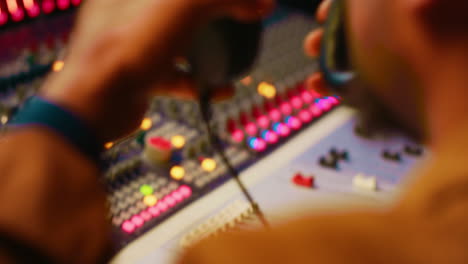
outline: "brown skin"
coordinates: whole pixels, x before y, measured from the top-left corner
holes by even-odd
[[[431,19],[435,6],[453,10],[446,0],[362,0],[350,1],[352,8],[361,17],[352,23],[355,31],[354,48],[358,50],[363,37],[369,34],[375,36],[374,41],[385,43],[366,23],[390,23],[389,27],[405,29],[387,36],[387,41],[401,36],[401,42],[388,47],[404,64],[413,69],[408,79],[418,84],[402,104],[394,104],[406,91],[399,87],[386,87],[385,77],[374,77],[370,68],[382,66],[375,61],[386,61],[385,53],[377,51],[372,61],[363,60],[358,63],[368,80],[378,88],[375,92],[393,113],[406,113],[412,118],[405,118],[400,114],[402,121],[425,119],[427,124],[420,128],[433,146],[434,156],[430,166],[419,173],[420,177],[402,196],[399,202],[389,212],[358,212],[350,214],[313,216],[297,220],[268,232],[240,233],[202,242],[189,251],[181,258],[180,263],[394,263],[468,263],[468,196],[468,171],[466,164],[468,124],[463,93],[466,85],[466,46],[462,33],[434,26]],[[70,109],[85,120],[103,140],[112,139],[132,130],[139,123],[148,95],[154,92],[166,92],[181,86],[165,86],[173,81],[171,73],[163,74],[168,61],[184,50],[173,45],[202,17],[230,14],[238,18],[249,19],[258,16],[258,9],[267,9],[268,2],[253,7],[253,1],[230,0],[121,1],[119,8],[115,7],[116,0],[96,0],[87,2],[81,17],[64,71],[50,79],[43,93],[46,97]],[[104,192],[96,179],[99,173],[94,164],[81,155],[67,142],[52,131],[31,127],[9,133],[0,143],[0,169],[4,182],[0,188],[1,199],[6,202],[0,205],[0,226],[35,245],[65,263],[91,263],[99,261],[108,244],[108,227],[105,219]],[[387,15],[374,17],[369,9],[374,4],[387,5],[384,11],[399,17]],[[312,53],[317,52],[320,33],[314,34],[306,45]],[[317,89],[325,89],[323,80],[316,75],[308,83]],[[135,18],[135,23],[114,27],[123,17]],[[398,76],[406,72],[398,71],[399,67],[386,68],[390,76]],[[323,7],[318,17],[325,19],[327,7]],[[441,68],[436,68],[432,60],[437,60]]]
[[[406,189],[391,210],[383,212],[365,210],[361,212],[342,214],[323,213],[289,222],[270,231],[246,232],[221,236],[198,244],[186,252],[179,262],[184,264],[237,263],[315,263],[319,264],[358,263],[362,264],[373,263],[468,263],[468,228],[465,224],[468,220],[468,174],[466,150],[468,146],[468,107],[465,100],[468,62],[467,2],[462,0],[363,0],[359,1],[351,0],[348,2],[349,21],[354,62],[363,77],[361,81],[405,128],[415,130],[424,137],[433,150],[433,156],[424,169],[417,172],[415,179]],[[312,56],[318,56],[323,31],[319,29],[308,36],[305,42],[305,52]],[[307,81],[308,88],[323,91],[328,90],[321,74],[314,74]],[[326,0],[318,12],[318,20],[324,22],[331,0]]]
[[[186,32],[192,32],[195,27],[217,17],[228,16],[244,21],[257,19],[269,12],[273,5],[272,0],[156,0],[123,1],[115,0],[93,0],[85,3],[80,13],[63,71],[52,75],[43,88],[42,96],[72,111],[89,125],[102,142],[120,137],[137,128],[143,117],[147,102],[152,94],[173,94],[185,97],[193,97],[195,89],[190,81],[175,74],[168,66],[175,56],[182,54],[191,37]],[[97,180],[101,173],[97,168],[96,164],[83,155],[59,135],[48,129],[32,126],[13,130],[0,138],[0,174],[2,178],[0,189],[0,199],[5,202],[0,204],[0,228],[41,249],[62,263],[96,263],[101,261],[108,251],[110,243],[109,234],[110,228],[107,213],[104,189]],[[2,260],[9,256],[2,254]],[[226,92],[217,95],[224,97]]]

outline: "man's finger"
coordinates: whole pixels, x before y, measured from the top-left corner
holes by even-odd
[[[313,74],[307,79],[305,83],[307,89],[316,91],[317,92],[322,95],[326,95],[324,96],[330,95],[330,91],[328,90],[326,82],[324,78],[323,77],[322,73],[317,72]]]
[[[304,48],[305,52],[308,56],[315,57],[319,55],[321,46],[321,42],[323,37],[323,33],[324,33],[323,29],[318,29],[308,34],[304,42]]]
[[[317,21],[320,23],[324,23],[326,20],[327,19],[330,7],[333,0],[324,0],[319,7],[317,13]]]

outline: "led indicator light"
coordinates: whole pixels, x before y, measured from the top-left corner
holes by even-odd
[[[243,141],[244,139],[244,132],[241,130],[234,130],[231,135],[232,139],[236,142],[239,143]]]
[[[210,158],[206,158],[202,161],[201,165],[204,171],[205,170],[207,172],[211,172],[215,170],[217,166],[217,164],[215,160]]]
[[[55,7],[55,4],[53,0],[44,0],[42,3],[42,9],[45,14],[49,14],[54,11]]]
[[[186,143],[185,137],[178,135],[174,136],[171,139],[172,146],[177,149],[180,149],[184,147]]]
[[[153,189],[150,185],[146,184],[143,185],[139,188],[141,189],[139,189],[142,194],[146,196],[153,194],[154,190]]]
[[[179,166],[175,166],[171,168],[170,173],[171,177],[176,180],[181,180],[185,175],[185,169],[183,167]]]
[[[253,123],[248,123],[247,125],[246,123],[245,129],[247,133],[248,134],[252,136],[256,135],[258,131],[257,126]]]
[[[303,102],[302,101],[299,97],[295,96],[291,99],[291,104],[295,109],[299,109],[303,106]]]
[[[271,99],[275,97],[276,95],[276,90],[275,86],[266,82],[262,82],[258,85],[257,89],[258,93],[266,98]]]
[[[253,80],[251,76],[247,76],[240,81],[243,85],[248,86],[252,83]]]
[[[141,130],[147,131],[148,130],[152,127],[152,120],[149,118],[144,118],[140,126]]]
[[[257,118],[257,122],[260,127],[262,128],[266,128],[268,127],[270,122],[268,118],[269,117],[263,116],[261,116]]]
[[[290,104],[286,102],[284,102],[283,104],[282,102],[280,109],[281,107],[281,112],[286,115],[290,115],[292,112],[292,108]]]
[[[270,118],[274,121],[278,121],[280,120],[282,115],[281,116],[281,112],[277,109],[272,109],[269,113]]]
[[[105,149],[109,149],[113,147],[114,145],[114,143],[113,142],[109,142],[104,145]]]
[[[64,10],[69,8],[70,6],[70,1],[68,0],[58,0],[57,3],[57,5],[60,10]]]
[[[129,234],[134,232],[135,228],[135,225],[130,221],[125,221],[122,225],[121,227],[123,231]]]
[[[157,204],[158,200],[156,196],[154,195],[146,195],[143,200],[144,204],[148,206],[149,207],[151,207]]]
[[[59,72],[63,70],[64,66],[64,62],[62,61],[55,61],[53,64],[52,68],[54,72]]]

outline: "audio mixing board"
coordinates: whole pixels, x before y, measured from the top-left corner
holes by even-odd
[[[233,99],[214,105],[212,125],[222,141],[227,156],[251,190],[270,221],[276,223],[284,220],[284,215],[297,215],[317,208],[348,209],[357,204],[384,208],[393,198],[405,175],[425,154],[423,148],[400,136],[385,138],[370,138],[360,135],[354,111],[340,105],[340,97],[326,96],[304,89],[303,80],[318,68],[316,61],[305,57],[302,51],[303,37],[316,25],[310,17],[280,9],[266,23],[260,57],[253,71],[236,83],[236,93]],[[114,240],[119,251],[114,263],[168,263],[177,252],[203,238],[231,229],[255,227],[257,223],[252,209],[241,196],[220,157],[212,147],[201,119],[196,102],[164,97],[155,97],[138,131],[124,139],[106,144],[102,159],[106,169],[102,178],[108,188],[109,220],[113,227]],[[49,71],[60,71],[64,66],[62,60],[74,15],[73,7],[79,5],[81,1],[56,0],[27,1],[0,1],[0,39],[2,47],[0,54],[0,130],[25,100],[37,91]],[[34,11],[42,15],[36,20]],[[13,2],[20,3],[14,10]],[[43,16],[54,12],[52,17]],[[57,12],[47,11],[53,7]]]

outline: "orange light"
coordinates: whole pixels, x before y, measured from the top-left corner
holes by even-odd
[[[140,127],[141,129],[146,131],[150,129],[152,126],[152,120],[149,118],[144,118],[142,122]]]
[[[18,5],[16,1],[17,0],[7,0],[6,3],[7,3],[7,7],[10,13],[16,13],[19,8],[18,9]]]
[[[24,6],[27,8],[25,9],[30,9],[34,7],[34,0],[23,0]]]
[[[114,143],[113,142],[109,142],[104,145],[105,149],[109,149],[113,147]]]
[[[8,116],[6,115],[2,115],[0,119],[0,120],[3,125],[7,123],[8,121]]]
[[[210,158],[206,158],[202,161],[201,165],[204,171],[211,172],[215,170],[217,166],[216,161]]]
[[[269,99],[274,98],[276,95],[276,90],[275,86],[266,82],[261,82],[258,86],[257,90],[259,94]]]
[[[243,85],[247,86],[251,84],[253,80],[251,76],[247,76],[240,81]]]
[[[186,142],[185,137],[178,135],[171,137],[171,143],[175,149],[180,149],[184,147]]]
[[[170,173],[171,177],[176,180],[181,180],[185,175],[185,169],[183,167],[179,166],[175,166],[171,168]]]
[[[60,61],[55,61],[53,64],[52,68],[54,72],[60,72],[64,67],[64,62],[59,60]]]
[[[146,195],[143,200],[144,204],[148,206],[149,207],[151,207],[157,204],[158,200],[155,195]]]

